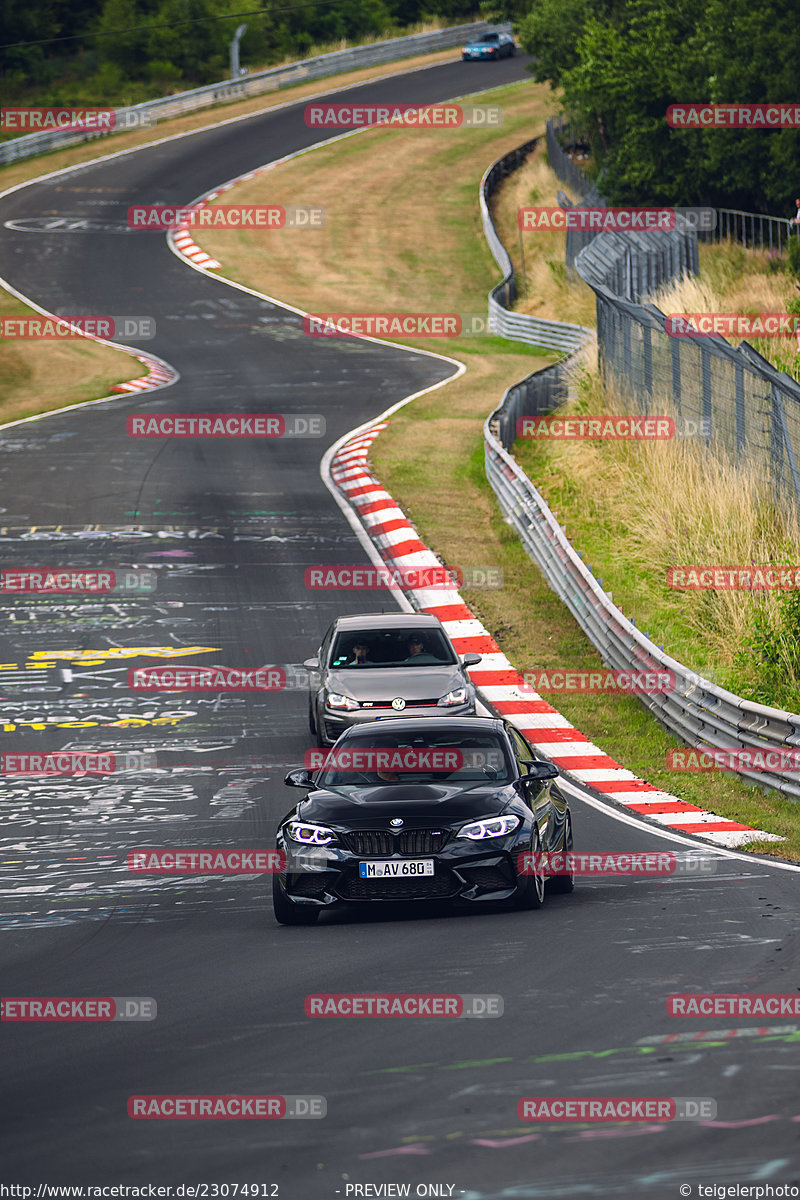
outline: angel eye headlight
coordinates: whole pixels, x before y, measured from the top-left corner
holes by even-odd
[[[464,826],[459,830],[457,837],[462,837],[477,841],[488,838],[502,837],[511,832],[519,826],[521,820],[513,815],[503,816],[483,819]]]
[[[289,838],[304,845],[313,845],[320,846],[327,845],[336,840],[337,835],[333,829],[319,825],[305,822],[291,821],[284,828]]]

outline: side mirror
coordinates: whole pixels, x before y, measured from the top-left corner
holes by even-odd
[[[319,661],[318,657],[312,657],[307,659],[303,661],[303,666],[310,670],[314,670],[319,669]]]
[[[540,760],[524,760],[525,765],[529,766],[526,778],[542,781],[557,778],[559,774],[559,770],[553,763]]]
[[[312,788],[314,785],[311,780],[311,772],[305,768],[299,768],[288,772],[283,780],[286,786],[306,788]]]
[[[474,653],[467,653],[462,658],[462,664],[466,667],[474,666],[482,661],[482,656]]]

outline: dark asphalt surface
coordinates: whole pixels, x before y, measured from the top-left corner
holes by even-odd
[[[3,996],[153,996],[159,1019],[130,1025],[3,1023],[2,1184],[269,1184],[259,1194],[294,1200],[405,1193],[352,1190],[353,1185],[409,1185],[411,1194],[467,1198],[698,1196],[698,1184],[798,1181],[797,1029],[792,1020],[669,1020],[664,1001],[674,992],[797,992],[796,876],[762,861],[721,860],[714,876],[580,881],[573,896],[551,897],[542,912],[420,913],[406,909],[327,917],[310,930],[276,926],[264,877],[133,877],[124,858],[135,845],[270,847],[277,819],[294,804],[281,778],[308,746],[304,692],[183,699],[128,691],[126,669],[196,648],[187,661],[245,666],[302,662],[336,613],[394,607],[390,594],[307,592],[302,574],[309,565],[362,563],[364,552],[319,478],[319,457],[335,439],[404,396],[451,374],[449,364],[377,345],[308,340],[283,311],[190,270],[172,255],[162,234],[19,232],[2,226],[0,274],[49,311],[154,315],[159,336],[143,344],[181,371],[180,382],[161,392],[49,418],[0,433],[0,564],[143,567],[156,572],[155,593],[115,598],[4,597],[0,697],[4,749],[109,748],[157,753],[157,770],[103,780],[5,781],[0,796],[0,975]],[[242,172],[321,139],[303,124],[301,105],[73,171],[0,200],[0,222],[53,214],[84,217],[119,228],[131,203],[184,202]],[[321,441],[133,441],[125,436],[125,416],[143,411],[322,413],[328,432]],[[499,1020],[311,1021],[302,1006],[308,992],[500,992],[506,1014]],[[717,1121],[627,1125],[523,1124],[515,1114],[523,1095],[712,1097],[718,1105]],[[131,1121],[125,1111],[130,1094],[323,1094],[329,1115],[316,1121]],[[355,100],[437,101],[525,75],[521,58],[483,68],[457,63],[358,89]],[[579,849],[665,849],[671,842],[575,802],[576,843]],[[676,1033],[702,1039],[659,1041]]]

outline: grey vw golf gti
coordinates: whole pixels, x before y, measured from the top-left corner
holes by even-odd
[[[465,669],[481,662],[481,655],[467,654],[460,658],[438,618],[429,614],[382,613],[339,617],[328,630],[317,655],[303,664],[312,671],[309,696],[309,727],[319,746],[331,746],[345,729],[378,719],[432,715],[475,715],[476,691]]]

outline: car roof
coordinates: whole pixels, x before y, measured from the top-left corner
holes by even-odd
[[[342,736],[357,737],[362,734],[374,736],[377,724],[386,734],[406,733],[410,736],[421,732],[442,733],[449,732],[476,733],[504,733],[504,724],[501,719],[472,716],[425,716],[417,718],[400,718],[388,720],[370,721],[349,727]]]
[[[442,628],[441,623],[437,617],[432,614],[422,613],[372,613],[370,614],[347,615],[338,618],[335,622],[335,628],[339,631],[377,631],[389,629],[416,627],[425,628]]]

